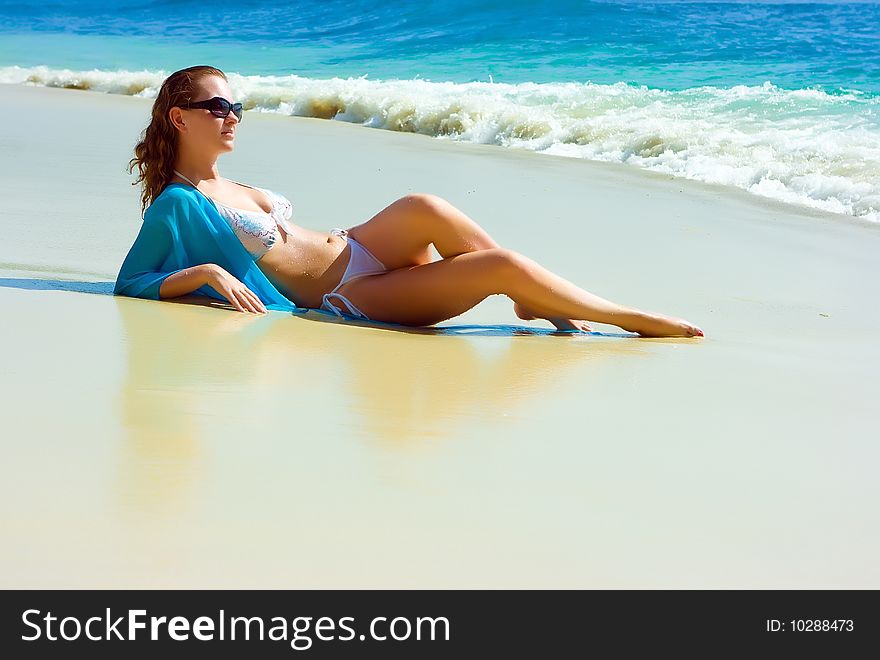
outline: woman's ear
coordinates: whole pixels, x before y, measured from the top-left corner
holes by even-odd
[[[181,129],[185,129],[186,127],[180,108],[172,107],[169,111],[169,118],[172,124],[176,128]]]

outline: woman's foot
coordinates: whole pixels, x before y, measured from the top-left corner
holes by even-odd
[[[560,318],[553,318],[539,317],[534,314],[518,303],[514,303],[514,310],[517,316],[524,320],[534,320],[537,318],[545,318],[553,324],[558,330],[577,330],[586,332],[590,332],[591,328],[586,321]]]
[[[661,337],[676,336],[699,337],[705,336],[701,328],[678,318],[645,312],[639,312],[634,315],[634,320],[620,325],[623,329],[640,334],[645,337]]]
[[[631,315],[634,320],[628,320],[619,325],[622,329],[639,334],[644,337],[665,337],[673,336],[704,337],[702,329],[684,320],[673,317],[645,312],[635,312]],[[579,330],[590,333],[591,329],[586,321],[570,319],[539,317],[518,303],[514,303],[514,310],[517,316],[524,320],[533,320],[537,318],[545,318],[560,330]]]

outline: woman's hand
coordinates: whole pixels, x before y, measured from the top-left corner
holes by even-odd
[[[208,284],[227,299],[232,305],[242,312],[267,313],[267,309],[257,295],[243,283],[223,268],[215,264],[210,264]]]

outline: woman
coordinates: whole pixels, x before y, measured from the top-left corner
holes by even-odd
[[[210,66],[195,66],[173,73],[164,81],[153,105],[151,121],[128,169],[138,166],[143,184],[142,204],[145,210],[169,184],[192,187],[211,202],[230,225],[268,280],[288,299],[300,307],[325,309],[341,316],[340,302],[354,317],[410,325],[432,325],[461,314],[492,294],[505,294],[514,301],[514,312],[522,319],[546,318],[559,329],[589,331],[588,320],[615,325],[643,336],[704,336],[701,329],[683,320],[624,307],[583,290],[519,253],[503,248],[467,215],[436,195],[417,193],[402,197],[365,222],[347,229],[335,228],[328,233],[306,229],[288,222],[293,209],[287,199],[272,191],[235,182],[219,176],[217,157],[232,150],[243,110],[235,101],[224,72]],[[208,285],[242,312],[266,313],[263,300],[218,263],[203,263],[168,274],[157,291],[160,298],[180,297]],[[432,262],[429,245],[433,244],[443,258]]]

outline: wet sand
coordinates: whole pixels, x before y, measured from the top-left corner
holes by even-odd
[[[0,147],[6,163],[0,207],[0,280],[4,477],[0,482],[0,587],[359,588],[880,588],[880,533],[873,521],[878,496],[876,427],[880,229],[863,221],[783,205],[735,190],[672,178],[631,168],[441,140],[330,121],[246,112],[233,153],[220,157],[222,175],[284,193],[294,204],[294,223],[321,231],[363,222],[403,194],[428,191],[442,196],[482,224],[499,243],[531,257],[591,292],[628,306],[682,317],[704,328],[706,338],[647,339],[595,322],[596,334],[560,335],[545,321],[524,322],[514,316],[510,299],[496,295],[433,331],[405,332],[336,322],[321,314],[249,316],[225,308],[110,296],[113,279],[140,225],[139,193],[126,167],[153,100],[80,91],[0,85],[0,98],[12,111],[0,125]]]

